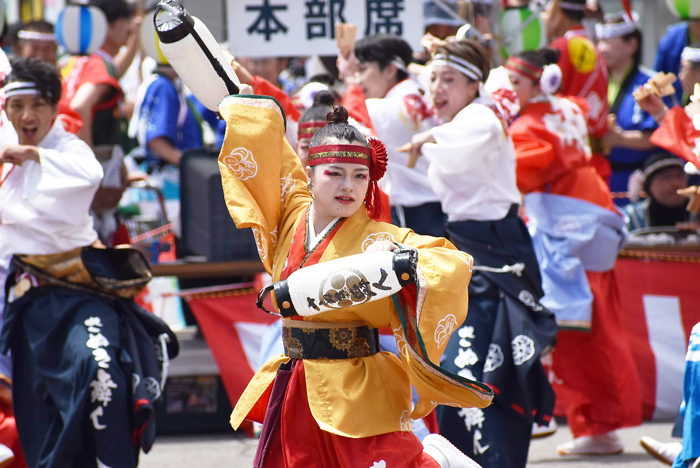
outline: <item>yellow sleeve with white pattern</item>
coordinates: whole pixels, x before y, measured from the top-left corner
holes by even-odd
[[[259,255],[267,271],[271,274],[277,246],[293,235],[292,227],[300,212],[312,200],[306,188],[306,178],[299,159],[285,138],[285,115],[279,103],[273,98],[266,96],[233,95],[224,99],[219,106],[219,110],[227,125],[224,142],[219,157],[219,163],[226,204],[230,214],[238,228],[252,227]]]

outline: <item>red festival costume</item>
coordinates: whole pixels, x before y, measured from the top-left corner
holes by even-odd
[[[87,83],[91,83],[96,85],[103,84],[110,85],[115,91],[109,94],[106,99],[99,103],[93,108],[93,112],[99,111],[116,107],[123,95],[117,78],[113,69],[112,59],[103,50],[88,56],[73,56],[61,70],[63,81],[61,99],[59,103],[59,113],[80,118],[75,111],[71,109],[70,103],[80,86]]]
[[[561,53],[558,65],[562,71],[562,83],[559,93],[564,96],[572,96],[581,97],[586,100],[589,110],[587,118],[588,131],[592,141],[593,155],[592,164],[603,178],[607,179],[611,173],[610,163],[600,152],[600,147],[596,142],[607,134],[607,117],[609,110],[607,95],[609,79],[606,64],[591,41],[586,35],[584,27],[580,26],[571,29],[563,36],[554,40],[549,46],[558,49]]]
[[[620,303],[616,278],[612,270],[603,272],[586,271],[593,297],[591,331],[560,329],[552,355],[553,385],[557,398],[557,413],[566,415],[568,424],[575,438],[605,434],[619,428],[641,424],[641,399],[639,386],[630,384],[639,381],[631,352],[627,342],[619,333],[623,322],[620,313]],[[585,137],[580,108],[561,98],[551,97],[528,105],[510,127],[516,151],[518,186],[523,193],[544,192],[583,200],[613,211],[615,210],[608,187],[590,163],[586,152]],[[559,103],[559,109],[554,108],[553,103]]]

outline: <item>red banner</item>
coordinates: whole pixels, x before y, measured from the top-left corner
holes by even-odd
[[[693,326],[700,321],[700,288],[697,280],[700,276],[700,263],[663,261],[619,258],[615,267],[621,295],[625,331],[634,355],[641,379],[643,419],[671,419],[675,417],[682,398],[683,371],[688,340]]]
[[[244,293],[234,295],[230,292],[220,297],[210,297],[186,296],[186,300],[194,314],[219,370],[221,378],[231,404],[235,405],[257,369],[257,353],[264,328],[278,319],[256,308],[257,292],[246,289]]]

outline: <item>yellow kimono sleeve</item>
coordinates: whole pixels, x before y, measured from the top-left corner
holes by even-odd
[[[414,420],[425,416],[438,404],[460,407],[487,407],[493,399],[493,391],[485,384],[467,379],[441,368],[438,363],[451,335],[465,320],[468,307],[468,286],[473,266],[473,260],[471,256],[455,248],[447,239],[415,235],[411,231],[401,243],[418,249],[417,292],[415,304],[408,304],[395,298],[397,321],[393,327],[401,359],[420,398],[411,416]]]
[[[238,228],[252,227],[259,255],[267,271],[271,273],[278,245],[288,245],[291,241],[292,227],[300,212],[311,200],[306,188],[306,178],[299,159],[285,138],[285,116],[280,104],[273,98],[266,96],[233,95],[224,99],[219,106],[219,110],[227,125],[223,146],[219,156],[219,163],[225,200],[230,214]]]

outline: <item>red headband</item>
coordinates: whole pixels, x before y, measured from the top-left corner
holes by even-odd
[[[371,149],[360,145],[323,145],[309,148],[309,153],[308,162],[309,166],[313,166],[321,164],[343,163],[361,164],[369,168],[372,157]]]
[[[537,83],[539,82],[541,77],[544,70],[543,69],[523,60],[523,59],[516,57],[509,57],[506,62],[504,66],[505,68],[519,73],[527,77]]]
[[[320,129],[326,126],[326,121],[306,121],[308,122],[299,123],[298,134],[298,139],[312,138]]]
[[[381,198],[377,182],[382,178],[386,171],[387,159],[386,148],[380,140],[373,138],[368,138],[370,148],[358,145],[329,145],[317,146],[309,149],[309,167],[321,164],[343,163],[360,164],[369,168],[369,186],[365,198],[365,203],[368,216],[374,220],[378,220],[382,212]]]

